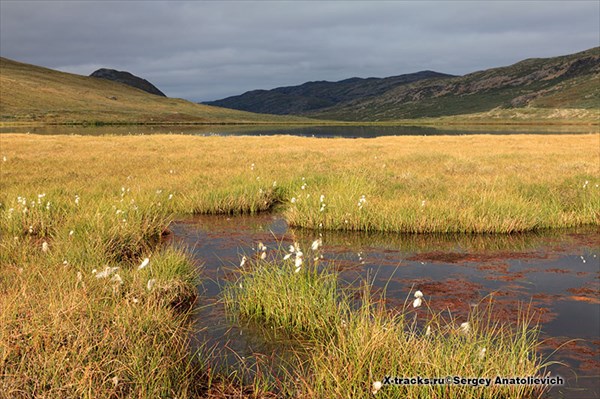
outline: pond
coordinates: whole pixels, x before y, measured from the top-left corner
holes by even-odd
[[[374,288],[387,287],[388,308],[402,305],[413,289],[421,289],[434,310],[450,309],[454,315],[466,314],[472,305],[493,294],[495,315],[500,320],[514,319],[520,307],[530,305],[541,326],[542,353],[545,357],[560,348],[549,360],[563,363],[550,366],[551,374],[562,376],[567,381],[564,386],[553,387],[546,395],[550,398],[600,398],[600,232],[595,228],[581,228],[572,230],[512,235],[456,235],[448,236],[322,232],[325,261],[331,261],[340,272],[340,278],[347,282],[357,281],[358,277],[373,276]],[[200,340],[206,340],[223,354],[223,362],[263,356],[269,360],[285,352],[284,343],[246,326],[238,326],[227,318],[219,299],[220,291],[237,267],[243,254],[253,254],[258,242],[262,240],[273,252],[298,240],[305,248],[320,232],[288,228],[284,218],[275,214],[263,214],[255,216],[200,216],[171,224],[172,241],[190,249],[203,268],[203,278],[197,324],[201,327]]]
[[[254,136],[269,135],[290,135],[327,138],[339,137],[350,138],[370,138],[382,136],[425,135],[454,135],[487,134],[583,134],[597,133],[599,128],[592,126],[563,126],[553,125],[543,126],[539,125],[535,126],[471,126],[464,128],[449,126],[442,127],[420,126],[402,126],[352,125],[338,126],[330,125],[326,126],[254,125],[117,125],[110,126],[51,125],[42,126],[0,127],[0,133],[26,133],[48,135],[137,135],[160,134],[180,134],[206,136],[250,135]]]

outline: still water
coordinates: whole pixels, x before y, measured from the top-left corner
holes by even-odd
[[[565,386],[552,388],[546,395],[550,398],[599,398],[600,391],[600,233],[597,229],[582,228],[567,231],[512,235],[457,235],[447,236],[322,232],[324,258],[334,263],[344,281],[353,282],[362,277],[373,276],[375,289],[387,286],[388,308],[400,307],[413,289],[420,289],[434,310],[441,311],[449,308],[454,315],[465,315],[473,305],[489,295],[494,295],[496,316],[500,321],[515,318],[520,307],[530,305],[541,326],[542,353],[545,357],[560,348],[550,359],[564,364],[551,366],[549,370],[567,380]],[[242,255],[252,255],[259,240],[270,248],[269,256],[280,256],[275,249],[284,248],[296,241],[306,248],[319,232],[290,229],[282,217],[270,214],[255,216],[201,216],[174,223],[171,227],[173,241],[190,249],[203,269],[203,279],[197,325],[201,327],[200,340],[206,340],[217,349],[224,359],[274,359],[273,353],[281,355],[285,342],[248,327],[236,325],[226,317],[223,307],[218,301],[221,289],[233,277]]]
[[[598,132],[598,127],[574,126],[520,126],[516,127],[504,126],[471,126],[467,128],[444,127],[443,129],[429,126],[362,126],[356,125],[332,126],[230,125],[161,125],[153,126],[149,125],[81,126],[70,126],[66,125],[50,126],[12,127],[0,127],[0,133],[25,133],[49,135],[138,135],[161,134],[180,134],[206,136],[220,136],[243,135],[261,136],[268,135],[294,135],[298,136],[330,138],[334,137],[357,138],[369,138],[382,136],[407,135],[456,135],[479,134],[589,134]]]

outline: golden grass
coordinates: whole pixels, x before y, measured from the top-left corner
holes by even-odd
[[[172,309],[188,304],[193,294],[195,267],[183,253],[160,247],[160,238],[173,214],[261,211],[281,203],[291,224],[315,228],[402,231],[445,231],[504,232],[600,223],[599,135],[389,137],[373,139],[315,139],[283,136],[265,137],[115,136],[90,137],[1,134],[0,143],[0,391],[11,397],[194,397],[208,380],[198,378],[198,368],[191,363],[187,338],[189,326],[185,317]],[[116,266],[122,283],[111,278],[96,278],[91,270],[101,271]],[[150,257],[152,267],[137,271],[137,266],[144,257]],[[347,358],[331,364],[343,368]]]
[[[72,199],[77,193],[83,201],[110,193],[116,194],[125,186],[139,202],[162,198],[162,206],[175,213],[247,212],[265,210],[280,202],[285,204],[285,215],[292,225],[314,228],[411,232],[511,232],[600,223],[599,158],[599,135],[557,135],[402,137],[385,137],[373,139],[316,139],[284,136],[262,137],[199,137],[177,136],[82,137],[19,135],[3,134],[2,139],[2,173],[0,202],[8,207],[19,196],[36,195],[40,192],[53,192]],[[366,201],[360,208],[357,203],[364,194]],[[325,206],[322,212],[321,195]]]

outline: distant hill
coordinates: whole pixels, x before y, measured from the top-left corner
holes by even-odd
[[[166,95],[150,82],[125,71],[119,71],[112,69],[102,68],[93,72],[90,76],[93,77],[107,79],[128,85],[137,88],[146,92],[164,97],[166,97]]]
[[[403,119],[438,117],[478,113],[507,114],[497,111],[507,109],[574,109],[583,110],[582,115],[589,117],[600,108],[600,46],[589,50],[565,56],[541,59],[528,59],[510,66],[490,69],[473,73],[460,77],[428,72],[381,79],[354,79],[338,82],[310,82],[302,85],[265,91],[255,91],[209,103],[241,110],[259,110],[264,113],[302,115],[321,119],[356,121],[385,121]],[[404,81],[401,77],[414,77]]]
[[[180,99],[168,98],[150,94],[127,85],[107,80],[61,72],[50,69],[18,62],[0,57],[0,122],[86,123],[182,123],[186,122],[201,123],[274,123],[303,122],[304,118],[261,115],[198,104]]]
[[[301,114],[325,109],[337,105],[371,98],[381,95],[394,88],[411,83],[429,79],[442,79],[454,76],[430,71],[422,71],[416,73],[384,78],[352,78],[336,82],[322,81],[308,82],[298,86],[281,87],[270,90],[258,90],[250,91],[238,96],[234,96],[215,101],[205,102],[205,104],[253,112],[276,114],[282,115],[289,114]]]

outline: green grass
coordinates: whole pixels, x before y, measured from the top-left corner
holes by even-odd
[[[387,310],[384,298],[378,300],[371,295],[372,286],[365,282],[358,297],[353,288],[337,286],[338,275],[329,268],[318,270],[315,264],[304,266],[296,273],[289,260],[275,259],[262,260],[258,258],[240,270],[238,280],[230,284],[225,292],[224,300],[230,313],[241,320],[248,320],[265,328],[270,327],[296,338],[299,361],[287,369],[286,391],[303,397],[316,398],[328,397],[343,398],[369,397],[373,382],[385,380],[385,376],[408,378],[419,376],[424,377],[468,376],[474,378],[494,378],[498,376],[533,376],[542,374],[545,366],[536,352],[539,344],[537,327],[531,323],[525,311],[520,315],[516,324],[494,322],[492,301],[480,303],[465,320],[457,320],[449,315],[432,313],[425,298],[425,308],[414,308],[409,300],[402,309]],[[474,388],[468,385],[406,386],[386,385],[377,393],[377,397],[394,398],[527,398],[540,396],[541,389],[530,386],[510,386],[492,385],[486,388]]]
[[[260,258],[262,251],[256,253],[256,262],[249,260],[247,268],[242,270],[236,282],[225,289],[225,301],[231,312],[236,314],[245,321],[272,328],[292,336],[317,340],[327,340],[330,336],[330,326],[340,323],[343,317],[339,304],[338,280],[336,275],[326,270],[319,270],[318,265],[319,251],[314,251],[309,248],[298,248],[302,254],[299,258],[295,252],[280,265]]]

